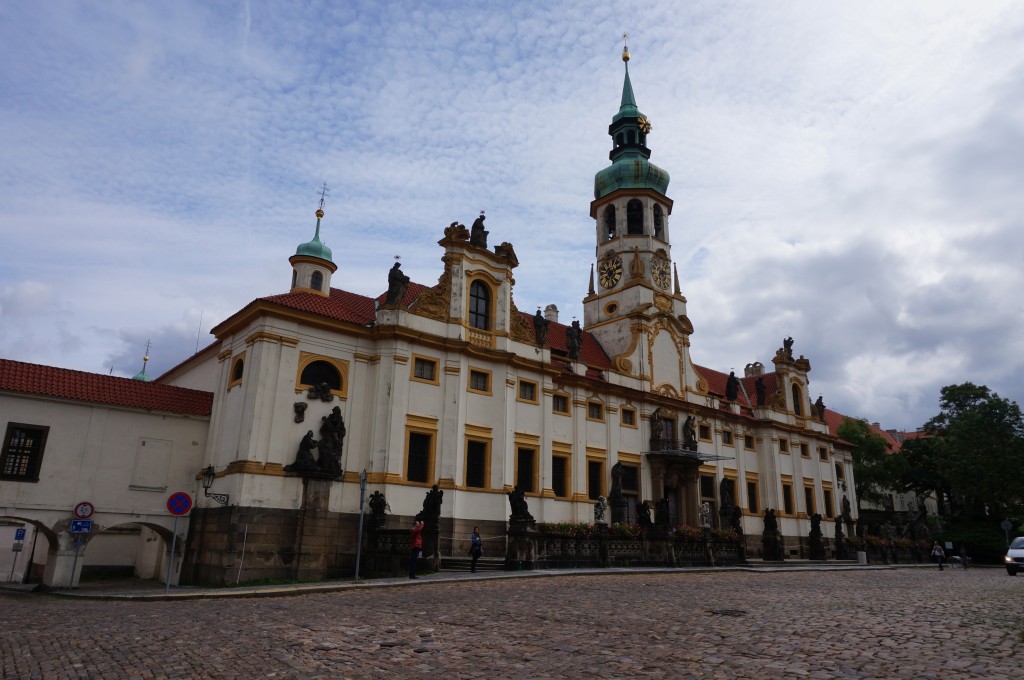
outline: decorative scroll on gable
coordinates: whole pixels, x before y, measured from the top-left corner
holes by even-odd
[[[446,322],[450,319],[452,264],[452,258],[447,254],[442,257],[445,267],[435,287],[425,290],[421,293],[416,303],[410,310],[413,313],[430,318]]]

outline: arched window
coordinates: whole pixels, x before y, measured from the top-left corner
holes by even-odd
[[[323,277],[322,272],[318,271],[314,271],[311,276],[310,286],[313,290],[320,291],[322,290],[323,282]]]
[[[291,288],[295,289],[297,282],[297,271],[293,269]]]
[[[661,240],[664,240],[664,227],[663,212],[661,207],[659,204],[655,204],[653,208],[654,233],[655,237]]]
[[[794,413],[798,416],[802,416],[802,394],[799,386],[793,383],[792,388],[792,392]]]
[[[469,319],[470,326],[482,330],[489,330],[490,289],[480,281],[473,281],[470,287],[470,296]]]
[[[304,385],[313,386],[317,386],[326,383],[331,390],[337,391],[341,391],[342,387],[342,379],[340,374],[336,367],[328,361],[318,360],[312,362],[303,369],[300,378],[300,383]]]
[[[624,137],[622,133],[619,133],[615,138],[615,144],[616,148],[621,147],[624,143]]]
[[[642,203],[635,199],[628,202],[627,207],[627,233],[630,235],[641,235],[644,233],[643,226],[643,208]]]
[[[636,142],[636,131],[632,130],[628,130],[628,143],[631,144],[635,144]]]
[[[616,211],[614,205],[608,205],[604,211],[604,225],[606,230],[607,238],[612,240],[616,235]]]
[[[236,360],[236,361],[233,367],[231,379],[232,379],[232,382],[240,382],[243,376],[244,370],[244,359],[240,358]]]

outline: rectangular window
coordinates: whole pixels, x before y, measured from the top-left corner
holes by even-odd
[[[759,507],[758,486],[756,481],[752,480],[748,480],[746,484],[747,490],[747,503],[749,512],[754,513],[759,513]]]
[[[744,448],[747,450],[754,450],[755,446],[755,439],[753,435],[744,435]]]
[[[800,443],[799,448],[801,456],[805,458],[810,458],[809,448],[806,443]]]
[[[38,481],[42,458],[48,433],[49,427],[14,423],[9,423],[6,432],[2,454],[0,458],[0,478],[15,481],[34,482]]]
[[[733,433],[728,430],[722,430],[722,439],[723,445],[728,446],[733,446]]]
[[[516,484],[525,493],[532,493],[536,492],[536,453],[534,449],[526,448],[517,448],[516,471]]]
[[[413,363],[413,372],[412,376],[414,380],[436,384],[438,382],[437,361],[427,358],[419,357],[415,357]]]
[[[531,381],[521,380],[519,381],[518,400],[534,403],[537,403],[537,383]]]
[[[780,439],[779,442],[779,452],[788,454],[789,450],[788,441]]]
[[[594,402],[588,402],[588,420],[603,421],[604,419],[604,410],[602,404]]]
[[[709,475],[700,475],[700,491],[702,498],[715,498],[715,480],[713,476]]]
[[[406,476],[408,481],[422,483],[428,483],[430,479],[430,462],[433,445],[433,435],[416,432],[409,432],[407,472]]]
[[[785,515],[794,515],[793,500],[793,490],[791,484],[782,484],[783,500],[783,510]]]
[[[825,517],[830,519],[834,517],[832,490],[828,489],[823,489],[823,500]]]
[[[603,472],[604,465],[603,461],[597,460],[587,460],[587,468],[588,498],[595,501],[600,496],[604,495],[603,490],[604,475]]]
[[[552,408],[553,412],[561,414],[569,414],[569,401],[567,395],[555,394],[552,398]]]
[[[621,416],[621,424],[626,427],[631,427],[635,428],[637,426],[636,421],[636,410],[630,407],[623,407],[620,412]]]
[[[490,394],[490,372],[478,370],[470,370],[469,377],[469,390],[476,393]]]
[[[707,441],[711,441],[711,431],[710,426],[705,424],[700,424],[698,430],[698,435],[700,440]]]
[[[569,458],[562,456],[553,456],[552,461],[552,489],[556,497],[565,498],[570,495],[568,480],[569,480]]]
[[[621,468],[622,472],[621,485],[622,491],[624,495],[633,496],[638,496],[640,489],[640,466],[623,464]]]
[[[816,512],[814,488],[811,486],[804,486],[806,512],[809,517]]]
[[[819,459],[823,461],[828,461],[828,451],[826,447],[818,447],[818,451]]]
[[[465,487],[486,488],[487,484],[486,476],[487,470],[488,444],[485,442],[471,440],[467,442]]]

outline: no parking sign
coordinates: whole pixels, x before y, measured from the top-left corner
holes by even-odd
[[[192,509],[192,498],[187,492],[177,492],[168,497],[167,504],[167,508],[170,513],[176,517],[185,515]]]

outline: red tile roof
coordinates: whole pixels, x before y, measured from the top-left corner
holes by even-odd
[[[724,398],[728,374],[695,364],[694,368],[709,384],[709,393]],[[737,403],[744,409],[749,409],[757,405],[757,397],[756,386],[757,376],[745,377],[737,376],[742,387],[738,390]],[[771,396],[778,387],[778,378],[776,373],[771,372],[762,374],[764,381],[766,398]]]
[[[209,416],[211,412],[213,395],[208,392],[87,372],[8,360],[0,358],[0,391],[40,395],[63,399],[197,416]]]
[[[825,421],[830,433],[834,436],[838,437],[838,428],[848,416],[839,413],[826,408],[825,413]],[[873,424],[869,424],[871,430],[885,441],[890,452],[895,452],[901,449],[901,443],[890,433]]]
[[[580,361],[591,367],[601,369],[608,369],[612,366],[611,361],[596,338],[584,329],[582,335],[580,353]],[[545,340],[547,346],[556,354],[567,356],[568,350],[566,335],[569,326],[556,322],[550,322]],[[519,313],[526,321],[531,341],[535,342],[535,336],[533,321],[533,315],[520,311]]]
[[[386,298],[386,292],[372,298],[332,287],[328,297],[308,292],[293,292],[261,298],[257,301],[267,302],[341,321],[365,325],[371,324],[375,318],[375,303],[383,303]],[[611,361],[597,340],[590,333],[583,331],[579,360],[589,366],[600,369],[611,368]],[[567,353],[566,336],[568,326],[553,321],[549,326],[546,341],[548,346],[557,353]],[[404,307],[413,304],[423,292],[432,287],[410,282],[402,301]],[[518,312],[526,319],[531,338],[535,337],[533,327],[533,316],[525,312]]]

